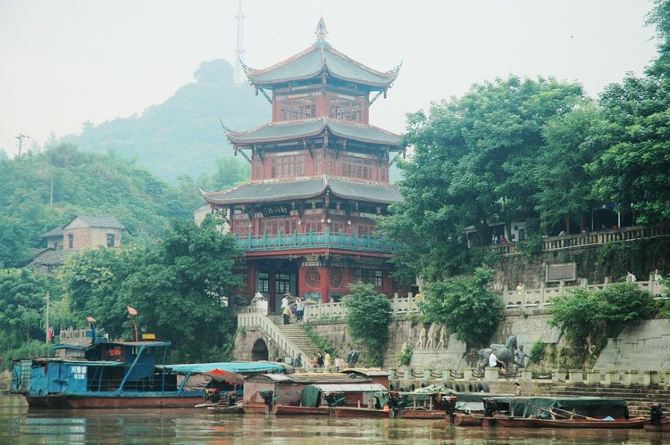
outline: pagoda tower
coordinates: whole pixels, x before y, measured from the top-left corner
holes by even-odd
[[[317,27],[317,40],[305,50],[266,69],[254,69],[243,66],[250,83],[272,103],[272,122],[248,131],[225,131],[236,155],[241,155],[251,163],[252,178],[250,182],[217,192],[202,190],[202,195],[212,208],[224,215],[244,254],[240,270],[246,282],[246,296],[250,298],[259,291],[269,299],[271,311],[279,311],[281,297],[287,292],[319,302],[337,301],[346,294],[348,284],[357,281],[373,283],[381,293],[391,296],[397,290],[391,276],[392,267],[388,261],[393,256],[393,245],[375,235],[377,219],[386,214],[388,205],[402,199],[397,189],[389,183],[390,154],[404,150],[400,136],[369,124],[369,109],[378,97],[385,96],[398,74],[399,67],[387,72],[376,71],[348,57],[335,49],[326,41],[327,31],[322,18]]]

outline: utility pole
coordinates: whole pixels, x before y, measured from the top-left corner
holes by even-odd
[[[238,0],[238,10],[235,16],[237,24],[237,30],[236,47],[235,51],[236,57],[234,75],[234,79],[235,83],[245,83],[245,76],[242,67],[245,51],[243,47],[244,29],[244,21],[245,17],[242,11],[242,0]]]
[[[18,141],[18,157],[20,158],[22,154],[22,150],[23,142],[24,139],[29,139],[30,137],[22,133],[20,133],[16,138]]]
[[[48,292],[47,290],[45,300],[46,298],[46,307],[45,324],[45,328],[46,344],[50,343],[50,336],[49,317],[50,303],[50,299],[49,290]]]

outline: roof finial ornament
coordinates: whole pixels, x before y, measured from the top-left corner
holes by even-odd
[[[321,17],[318,23],[316,30],[316,34],[317,40],[321,41],[325,41],[328,34],[328,32],[323,17]]]

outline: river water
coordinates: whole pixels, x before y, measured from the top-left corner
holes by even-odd
[[[333,419],[325,417],[268,417],[261,415],[237,415],[215,414],[200,409],[62,410],[29,410],[22,397],[0,395],[0,444],[227,444],[329,444],[348,445],[357,443],[376,444],[553,444],[657,444],[670,443],[670,433],[650,433],[643,430],[592,430],[511,429],[463,427],[450,427],[443,421],[392,419]]]

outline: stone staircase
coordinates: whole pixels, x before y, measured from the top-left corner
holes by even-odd
[[[623,399],[628,402],[629,409],[631,416],[636,416],[649,417],[649,408],[648,404],[652,402],[661,404],[666,415],[670,414],[670,389],[658,385],[648,386],[634,385],[626,386],[619,384],[613,384],[609,386],[600,385],[558,384],[544,384],[537,386],[541,393],[557,396],[585,396],[606,397]]]
[[[289,340],[305,354],[307,355],[302,358],[304,363],[309,361],[313,354],[319,352],[318,348],[314,345],[300,323],[287,324],[289,325],[277,324],[279,328]]]

